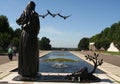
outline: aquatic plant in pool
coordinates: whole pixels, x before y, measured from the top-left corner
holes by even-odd
[[[53,59],[49,59],[43,60],[46,62],[78,62],[76,60],[64,58],[55,58]]]
[[[44,72],[59,73],[71,73],[76,71],[84,67],[88,67],[88,70],[90,73],[93,68],[94,67],[83,60],[69,52],[65,51],[54,51],[44,56],[39,59],[40,61],[39,60],[40,69],[39,67],[39,72]],[[97,69],[96,72],[97,73],[101,73],[103,72]]]

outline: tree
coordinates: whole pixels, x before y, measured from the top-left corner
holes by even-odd
[[[11,42],[13,46],[14,45],[17,49],[18,48],[20,40],[21,39],[17,37],[13,37]]]
[[[120,30],[119,32],[120,28],[120,22],[116,23],[115,23],[111,25],[111,26],[106,28],[100,33],[95,35],[90,38],[90,42],[95,42],[96,47],[99,49],[102,47],[106,50],[110,44],[111,42],[115,43],[116,47],[120,50],[120,40],[119,42],[120,36]]]
[[[7,48],[7,47],[10,43],[11,38],[10,34],[6,33],[0,33],[0,45],[3,49]]]
[[[95,47],[99,50],[102,46],[102,42],[98,40],[98,41],[95,42]]]
[[[6,49],[10,43],[14,32],[12,28],[12,27],[9,26],[8,18],[6,16],[2,15],[0,15],[0,46],[4,49]]]
[[[6,16],[2,15],[0,15],[0,32],[2,33],[10,31],[9,30],[9,25],[8,18]]]
[[[89,39],[90,42],[94,42],[98,40],[100,39],[101,38],[101,34],[97,34],[93,36]],[[99,38],[99,39],[98,39],[98,38]]]
[[[17,28],[14,32],[14,37],[16,37],[20,38],[20,37],[22,30],[19,28]]]
[[[99,51],[100,48],[104,48],[106,50],[109,48],[111,41],[110,41],[106,39],[101,39],[103,40],[99,40],[95,42],[95,46]]]
[[[8,33],[12,36],[10,37],[13,37],[14,31],[12,27],[9,27],[7,33]]]
[[[103,40],[103,41],[102,45],[103,43],[102,47],[106,50],[109,48],[111,41],[107,40]]]
[[[51,48],[50,42],[49,38],[43,37],[42,38],[39,42],[39,48],[42,50],[50,50]]]
[[[114,41],[114,45],[120,50],[120,41],[116,41],[115,43]]]
[[[78,45],[78,49],[81,50],[88,50],[89,48],[89,38],[82,38],[79,43]]]
[[[20,28],[17,28],[14,32],[11,43],[13,43],[11,44],[18,48],[20,40],[21,30]]]

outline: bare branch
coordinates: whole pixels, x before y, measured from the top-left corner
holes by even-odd
[[[47,12],[45,15],[38,15],[43,18],[44,18],[48,15],[50,15],[54,18],[56,16],[58,16],[64,19],[66,19],[72,15],[66,16],[64,16],[60,14],[60,12],[55,14],[51,13],[48,9]]]

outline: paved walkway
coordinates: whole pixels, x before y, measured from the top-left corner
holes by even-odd
[[[6,63],[10,62],[10,61],[7,54],[3,54],[5,55],[0,55],[0,65]],[[17,56],[13,56],[13,61],[19,60],[18,59],[18,54],[15,55]]]
[[[114,65],[106,62],[107,60],[107,58],[101,67],[99,67],[99,68],[107,73],[105,74],[95,74],[95,75],[102,79],[102,83],[101,81],[100,84],[114,84],[112,83],[116,84],[120,84],[120,67]],[[14,84],[39,84],[39,82],[18,82],[12,81],[12,78],[18,75],[16,72],[9,72],[12,70],[16,68],[17,68],[17,59],[13,61],[9,61],[8,59],[8,62],[0,65],[0,84],[9,84],[7,83]],[[84,54],[86,53],[84,52],[81,53],[80,51],[73,51],[70,53],[72,53],[81,58],[87,62],[92,63],[89,61],[85,60]],[[50,52],[52,51],[43,51],[41,52],[40,53],[40,57]],[[53,83],[50,82],[49,84],[58,84],[58,81],[57,83],[53,82],[55,83],[51,82]],[[46,82],[44,83],[45,82],[40,82],[40,84],[47,84]],[[97,83],[89,83],[92,84],[99,84]],[[66,83],[67,84],[73,84],[71,83]],[[80,84],[78,83],[73,83],[75,84]],[[115,57],[116,58],[115,56],[113,59],[113,61]],[[91,53],[92,54],[90,51],[89,54]],[[64,83],[62,83],[62,84],[66,84]]]
[[[15,55],[13,55],[13,60],[11,61],[9,59],[7,54],[4,54],[4,55],[0,55],[0,66],[1,64],[8,63],[8,62],[17,61],[18,60],[18,54]],[[48,51],[43,51],[44,50],[40,51],[39,56],[44,56],[44,54],[46,54],[46,52],[48,52]],[[50,51],[49,51],[50,52]]]
[[[115,65],[120,67],[120,56],[116,56],[105,54],[99,53],[99,57],[104,59],[105,62]],[[90,54],[88,55],[93,55],[95,53],[91,51],[83,51],[85,52],[80,52],[83,53],[85,55]]]

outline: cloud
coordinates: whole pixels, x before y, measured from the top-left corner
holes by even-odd
[[[46,33],[58,35],[62,35],[63,33],[63,32],[53,27],[44,27],[43,29],[42,27],[40,31],[43,33]]]

